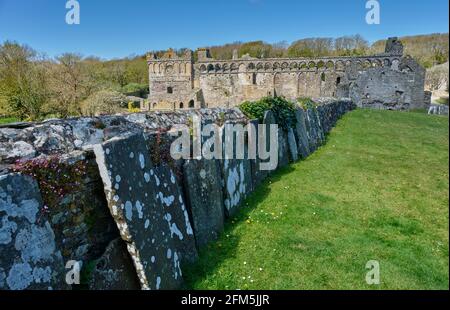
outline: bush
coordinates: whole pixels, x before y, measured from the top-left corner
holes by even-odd
[[[278,124],[282,126],[283,129],[287,130],[295,125],[296,120],[295,115],[295,107],[294,103],[288,101],[282,97],[265,97],[258,101],[252,102],[247,101],[243,103],[239,106],[240,110],[249,118],[257,119],[262,123],[264,116],[265,112],[269,110],[273,112],[275,118]]]
[[[143,96],[148,93],[148,87],[150,87],[146,84],[130,83],[121,88],[121,92],[128,95],[132,95],[141,97],[145,97]]]
[[[83,115],[88,116],[93,116],[105,114],[112,114],[117,113],[121,111],[124,104],[126,105],[126,97],[120,93],[115,91],[107,90],[102,90],[95,93],[89,97],[81,103],[81,110]]]

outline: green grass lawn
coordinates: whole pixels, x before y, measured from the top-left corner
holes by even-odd
[[[20,120],[16,118],[0,118],[0,125],[5,124],[13,123],[15,122],[19,122]]]
[[[346,115],[329,135],[327,144],[308,158],[276,173],[248,198],[247,203],[235,219],[229,221],[221,238],[201,251],[199,262],[184,271],[187,288],[202,289],[448,289],[449,285],[448,164],[449,159],[448,118],[417,113],[365,110],[356,110]],[[370,286],[365,283],[366,263],[370,260],[379,260],[382,280],[380,286]]]

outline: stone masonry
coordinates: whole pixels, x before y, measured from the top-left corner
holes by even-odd
[[[234,107],[247,100],[257,100],[266,96],[282,96],[292,100],[301,97],[321,97],[350,98],[360,107],[371,107],[387,109],[407,109],[424,107],[425,103],[424,97],[425,70],[410,57],[404,57],[402,43],[396,38],[391,38],[387,41],[385,53],[371,56],[344,57],[255,59],[246,55],[239,59],[236,52],[232,60],[214,60],[207,49],[197,50],[198,60],[194,62],[193,51],[188,51],[182,56],[177,56],[171,49],[161,59],[152,54],[148,56],[150,94],[148,104],[142,106],[142,110],[171,110],[209,107]]]

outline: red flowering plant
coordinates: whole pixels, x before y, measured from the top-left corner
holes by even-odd
[[[44,205],[41,211],[42,215],[50,213],[50,208],[59,204],[65,196],[75,191],[81,187],[82,181],[86,174],[86,166],[84,162],[80,161],[73,164],[62,162],[59,154],[46,157],[41,157],[29,160],[18,160],[13,167],[13,171],[17,173],[21,173],[29,176],[33,178],[38,182]]]

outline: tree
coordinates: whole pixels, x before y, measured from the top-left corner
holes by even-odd
[[[126,97],[120,93],[115,91],[109,90],[102,90],[93,94],[83,101],[81,105],[82,114],[86,116],[95,116],[105,114],[112,114],[120,112],[126,104]]]
[[[2,45],[0,45],[0,95],[3,107],[9,114],[24,119],[36,120],[42,115],[42,108],[49,97],[49,93],[47,87],[47,77],[45,73],[45,69],[41,62],[37,61],[37,53],[30,47],[13,42],[7,41]]]

